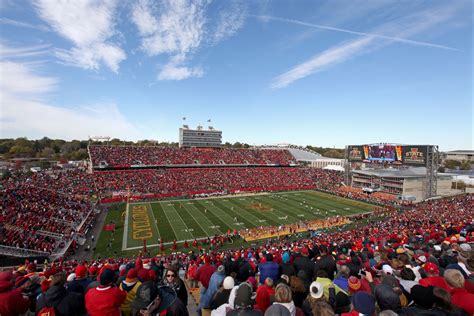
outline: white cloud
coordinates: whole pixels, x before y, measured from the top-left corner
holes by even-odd
[[[307,61],[276,77],[272,81],[271,87],[276,89],[285,87],[295,81],[322,70],[328,67],[342,62],[354,56],[372,43],[375,38],[365,37],[364,38],[347,42],[341,45],[334,47],[314,56]]]
[[[42,55],[50,54],[50,45],[36,45],[34,46],[17,48],[9,47],[1,43],[0,44],[0,59],[13,58],[23,58],[34,57]]]
[[[38,30],[40,31],[47,32],[51,30],[46,26],[44,25],[36,25],[19,21],[14,20],[6,18],[0,18],[0,24],[13,26],[16,27],[20,27]]]
[[[111,38],[117,33],[114,28],[116,8],[116,4],[115,0],[92,1],[88,0],[80,1],[58,1],[40,0],[35,3],[39,16],[47,22],[60,35],[74,44],[73,48],[69,50],[62,49],[57,51],[57,56],[66,63],[86,69],[98,70],[103,63],[114,72],[118,72],[119,64],[126,58],[125,52],[117,45],[111,42]]]
[[[0,77],[0,93],[5,94],[25,94],[31,96],[51,92],[57,87],[57,78],[45,77],[39,75],[32,69],[24,64],[11,62],[6,62],[0,62],[0,71],[2,75]],[[2,98],[2,107],[6,106],[7,102]]]
[[[356,35],[360,35],[372,37],[389,40],[396,42],[398,42],[420,46],[424,46],[449,50],[453,50],[458,51],[458,49],[447,46],[426,42],[412,40],[394,36],[389,36],[381,34],[361,32],[340,28],[322,25],[304,22],[302,21],[277,17],[267,16],[253,16],[259,19],[266,21],[270,21],[271,20],[290,23],[320,29],[334,31]]]
[[[142,39],[141,49],[149,56],[167,55],[168,59],[158,74],[158,80],[180,80],[192,77],[200,77],[204,74],[201,67],[190,67],[186,65],[198,49],[206,44],[214,44],[235,34],[242,26],[245,19],[246,7],[244,2],[238,1],[230,2],[230,6],[219,11],[217,21],[210,29],[207,14],[210,2],[205,0],[165,0],[157,4],[149,0],[142,0],[134,5],[131,17]]]
[[[48,95],[55,92],[59,83],[57,78],[44,76],[30,63],[21,63],[9,61],[1,61],[0,66],[0,98],[1,102],[0,111],[0,137],[15,137],[24,136],[35,139],[45,136],[64,139],[86,139],[90,135],[108,135],[125,139],[139,139],[141,134],[120,112],[116,104],[108,102],[104,103],[97,103],[87,106],[75,106],[68,108],[51,105],[46,100]]]
[[[186,79],[192,77],[201,77],[204,73],[202,69],[198,67],[192,68],[181,66],[175,66],[169,62],[167,65],[165,65],[159,74],[158,77],[159,80],[181,80]]]
[[[140,134],[134,126],[130,124],[120,112],[115,104],[96,104],[87,108],[83,108],[79,107],[71,109],[54,106],[41,102],[16,98],[9,95],[2,95],[3,104],[0,119],[0,134],[2,138],[24,136],[35,139],[45,136],[52,138],[69,139],[87,139],[89,136],[106,135],[123,139],[140,139]]]
[[[246,3],[242,1],[233,1],[228,9],[221,10],[219,14],[217,27],[215,32],[213,41],[216,43],[234,35],[244,24],[247,14],[247,10]]]
[[[393,43],[400,42],[433,48],[437,48],[453,50],[458,50],[450,47],[425,42],[406,39],[406,37],[416,35],[452,18],[455,12],[459,8],[455,7],[447,8],[434,8],[420,12],[414,13],[386,23],[377,28],[372,32],[368,33],[358,32],[336,28],[310,24],[304,22],[277,18],[272,18],[286,22],[295,23],[312,27],[323,28],[357,35],[361,35],[364,37],[342,43],[313,56],[308,60],[294,67],[288,71],[272,79],[271,86],[273,89],[283,88],[298,80],[323,70],[329,67],[343,62],[358,55],[367,53]]]
[[[162,68],[158,78],[160,80],[180,80],[191,77],[202,76],[202,70],[189,68],[183,65],[186,61],[189,55],[200,46],[203,40],[205,19],[206,1],[174,0],[162,1],[160,6],[153,6],[151,2],[146,0],[142,0],[134,6],[132,14],[132,20],[137,27],[142,38],[142,48],[147,55],[152,56],[156,56],[162,54],[168,54],[170,59],[166,65]]]

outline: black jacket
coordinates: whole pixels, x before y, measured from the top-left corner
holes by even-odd
[[[289,263],[284,263],[280,264],[280,275],[284,274],[288,276],[296,275],[296,273],[295,269],[293,265]]]
[[[296,257],[293,263],[295,270],[297,276],[298,272],[302,270],[305,272],[307,280],[311,281],[313,278],[314,268],[314,264],[308,257],[304,256],[300,256]]]
[[[83,295],[73,292],[68,292],[65,287],[61,286],[52,286],[43,294],[38,298],[36,308],[36,313],[38,313],[42,308],[47,306],[49,307],[51,306],[55,308],[55,314],[59,316],[64,315],[64,316],[71,315],[80,315],[85,313],[85,304]]]
[[[322,270],[326,271],[328,275],[329,279],[333,280],[336,272],[336,262],[332,256],[327,254],[326,254],[317,259],[315,263],[315,268],[314,272],[316,276],[317,271]]]

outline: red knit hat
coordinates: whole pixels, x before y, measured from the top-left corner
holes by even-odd
[[[89,274],[91,275],[95,275],[97,273],[98,269],[98,267],[94,265],[90,267],[89,270]]]
[[[76,279],[80,279],[86,277],[87,272],[87,268],[85,266],[81,265],[80,265],[75,268]]]
[[[354,292],[358,291],[361,287],[361,280],[354,276],[350,276],[348,280],[348,285],[350,290]]]
[[[36,271],[36,264],[34,263],[29,263],[27,267],[27,270],[30,271]]]
[[[132,282],[136,280],[138,275],[136,269],[133,268],[131,269],[127,272],[126,278],[126,282]]]
[[[137,274],[138,278],[143,282],[149,281],[148,280],[148,270],[144,269],[140,269]]]
[[[8,281],[8,282],[12,280],[13,276],[13,275],[12,271],[5,271],[0,273],[0,281]]]
[[[51,281],[47,279],[46,279],[41,282],[41,289],[44,294],[49,288]]]

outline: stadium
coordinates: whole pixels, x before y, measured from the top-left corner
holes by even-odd
[[[473,1],[320,0],[316,1],[170,0],[42,0],[10,1],[0,1],[0,316],[467,316],[474,314],[474,169],[472,91]]]
[[[2,182],[3,197],[0,252],[6,265],[26,263],[23,269],[35,262],[44,262],[43,271],[56,267],[72,270],[77,265],[86,265],[90,268],[108,266],[118,270],[130,258],[167,264],[176,259],[187,274],[192,264],[209,255],[215,265],[239,254],[263,251],[276,257],[290,251],[295,255],[316,253],[327,246],[340,259],[346,254],[342,246],[358,252],[393,247],[397,254],[411,251],[405,244],[424,235],[435,240],[455,240],[467,246],[474,229],[467,224],[473,221],[473,195],[460,195],[450,190],[451,180],[436,174],[435,196],[427,195],[430,161],[424,157],[431,149],[417,146],[422,154],[413,154],[413,146],[377,144],[346,147],[346,160],[328,159],[310,150],[289,145],[253,147],[242,149],[222,148],[220,131],[202,137],[202,127],[195,130],[201,137],[197,139],[189,127],[186,134],[181,131],[180,147],[140,146],[117,146],[91,141],[88,150],[89,159],[78,167],[20,172]],[[200,299],[188,279],[190,292],[198,304]],[[396,158],[396,152],[403,157],[418,157],[416,162]],[[452,235],[434,233],[443,227],[450,230]],[[390,240],[392,244],[380,245],[381,240]],[[415,215],[417,221],[405,221]],[[395,224],[404,228],[392,230]]]

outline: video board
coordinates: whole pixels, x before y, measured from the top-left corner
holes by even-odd
[[[378,144],[374,145],[348,145],[348,160],[353,162],[360,161],[368,163],[395,163],[416,166],[426,166],[426,159],[428,152],[428,145],[400,145]]]
[[[365,160],[371,161],[382,162],[394,162],[396,159],[396,153],[395,155],[396,146],[390,145],[365,145],[364,148],[364,152]]]
[[[422,146],[411,145],[407,146],[399,146],[402,147],[401,153],[402,151],[402,158],[401,160],[403,164],[417,166],[425,166],[427,161],[428,147],[429,146]]]

